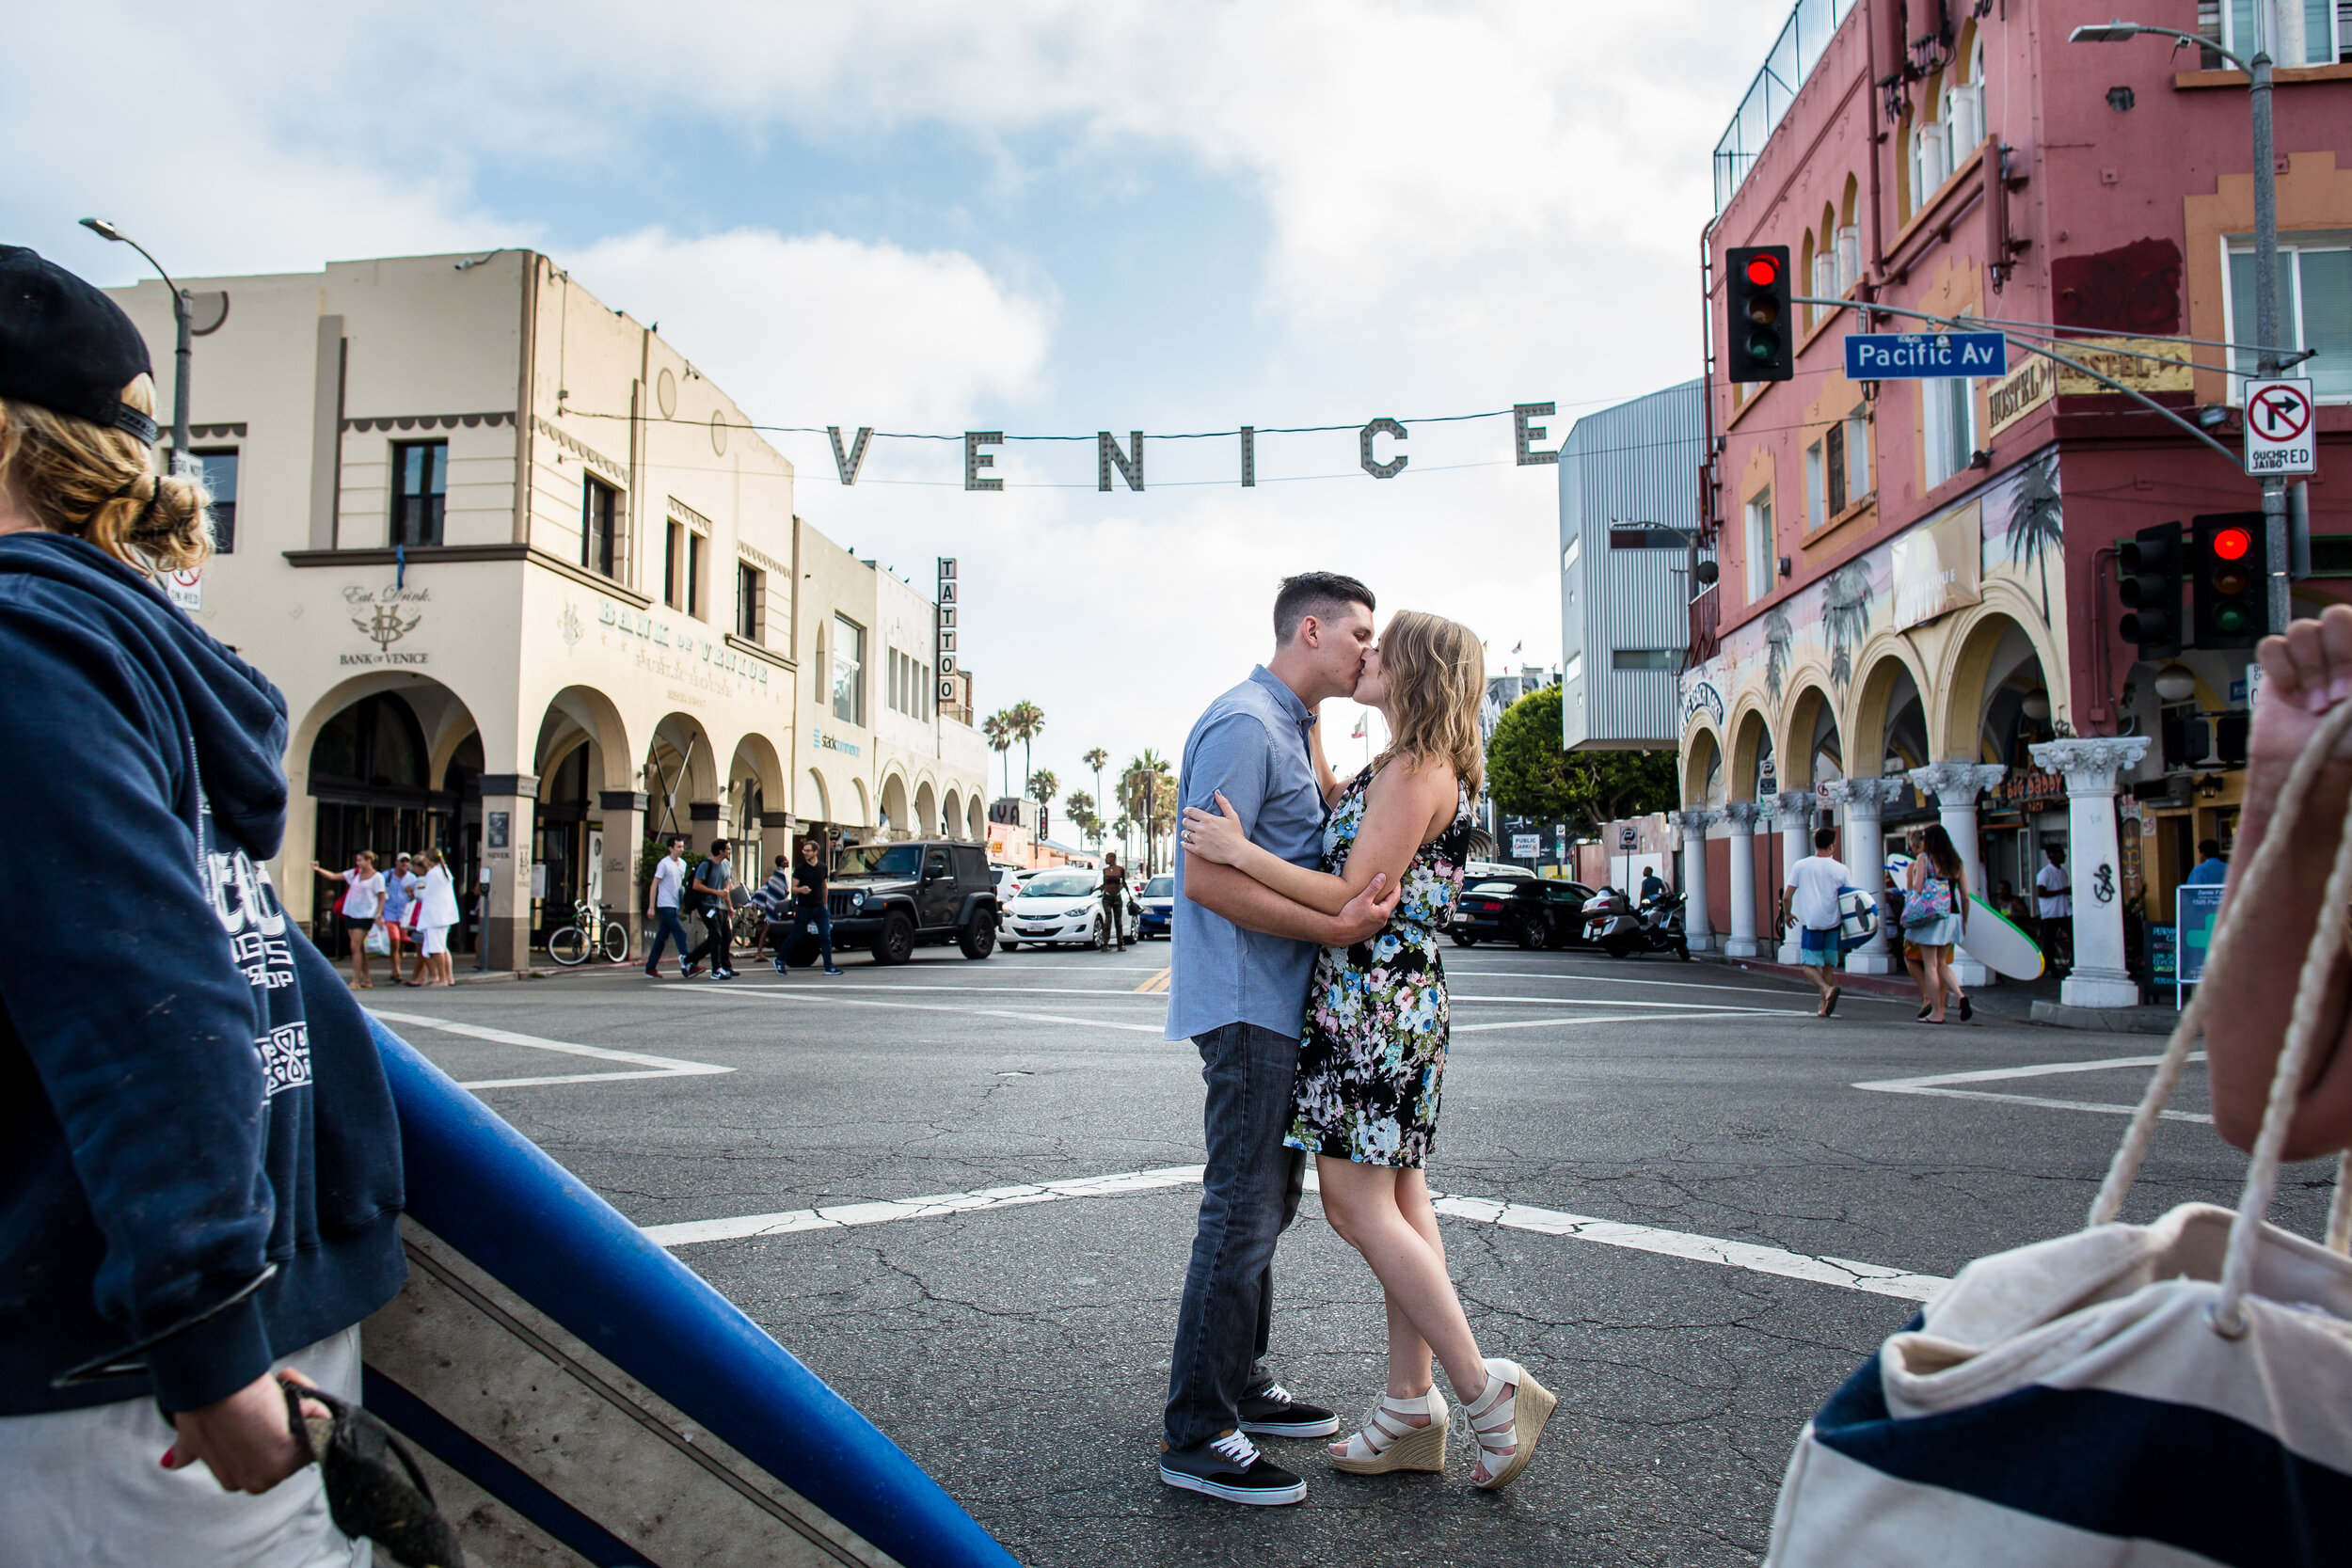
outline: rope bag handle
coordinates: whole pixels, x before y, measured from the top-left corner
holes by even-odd
[[[2234,1339],[2246,1331],[2240,1306],[2249,1285],[2255,1246],[2277,1187],[2283,1148],[2299,1089],[2319,1031],[2319,1008],[2332,965],[2346,946],[2346,908],[2352,901],[2352,803],[2348,801],[2336,852],[2300,973],[2286,1037],[2276,1065],[2262,1125],[2230,1234],[2220,1289],[2207,1315],[2216,1331]],[[2303,748],[2282,787],[2273,819],[2234,896],[2224,904],[2204,965],[2208,976],[2224,966],[2238,949],[2259,890],[2269,882],[2287,855],[2317,773],[2352,725],[2352,703],[2344,703],[2327,714]],[[2114,1221],[2150,1148],[2162,1111],[2171,1098],[2193,1045],[2204,1035],[2211,986],[2201,983],[2182,1014],[2089,1212],[2090,1226]],[[2340,1253],[2352,1252],[2352,1148],[2339,1157],[2336,1189],[2327,1223],[2327,1245]]]

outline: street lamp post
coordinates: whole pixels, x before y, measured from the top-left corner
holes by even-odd
[[[2076,27],[2069,37],[2074,42],[2121,42],[2141,34],[2172,38],[2175,50],[2193,45],[2211,50],[2245,72],[2249,80],[2253,168],[2257,375],[2268,379],[2282,368],[2279,346],[2280,314],[2273,106],[2273,61],[2267,48],[2270,0],[2257,0],[2249,8],[2255,27],[2254,52],[2249,60],[2203,37],[2171,28],[2120,21]],[[2266,476],[2261,482],[2262,511],[2265,515],[2269,631],[2284,633],[2291,616],[2287,508],[2283,477]]]
[[[153,257],[109,220],[86,216],[80,224],[106,240],[129,245],[153,266],[171,291],[176,326],[174,412],[172,425],[172,461],[175,471],[193,463],[189,451],[190,376],[192,355],[191,300],[188,293],[178,285]]]

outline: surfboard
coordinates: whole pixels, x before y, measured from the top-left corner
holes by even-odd
[[[1972,895],[1961,949],[1994,973],[2012,980],[2028,981],[2040,978],[2044,969],[2044,958],[2037,943],[2025,931],[1982,898]]]
[[[370,1019],[399,1113],[408,1200],[402,1228],[412,1272],[401,1294],[363,1323],[363,1402],[412,1443],[472,1562],[493,1568],[830,1565],[1014,1568],[1014,1560],[883,1433],[723,1297],[381,1023]]]

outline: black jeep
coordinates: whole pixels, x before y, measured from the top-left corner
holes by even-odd
[[[847,847],[838,852],[830,885],[829,905],[836,946],[868,945],[877,964],[906,962],[917,943],[958,942],[966,958],[986,959],[993,950],[997,940],[998,910],[993,879],[981,843],[919,840]],[[814,943],[804,934],[795,945]]]

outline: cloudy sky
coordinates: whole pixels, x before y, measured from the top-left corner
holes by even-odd
[[[21,150],[0,172],[0,239],[31,245],[104,284],[134,280],[136,258],[73,227],[85,213],[108,214],[188,275],[311,269],[331,259],[530,245],[675,343],[765,423],[1073,435],[1406,421],[1405,474],[1380,483],[1358,470],[1354,432],[1259,438],[1257,488],[1240,489],[1234,439],[1152,443],[1144,494],[1097,492],[1092,442],[1016,443],[1000,457],[1004,494],[963,493],[957,445],[877,442],[856,488],[839,486],[823,436],[773,436],[800,469],[799,512],[834,537],[926,584],[937,554],[964,562],[966,649],[984,711],[1027,697],[1049,716],[1036,761],[1075,783],[1088,747],[1176,754],[1198,707],[1266,653],[1271,590],[1284,573],[1327,566],[1364,577],[1383,601],[1461,618],[1489,642],[1490,667],[1557,660],[1556,468],[1514,467],[1510,420],[1421,421],[1553,400],[1555,442],[1577,414],[1697,372],[1697,236],[1708,215],[1708,152],[1783,20],[1788,0],[1657,0],[1633,8],[1543,3],[1158,3],[508,5],[168,7],[86,0],[18,13],[0,64],[0,122]]]

